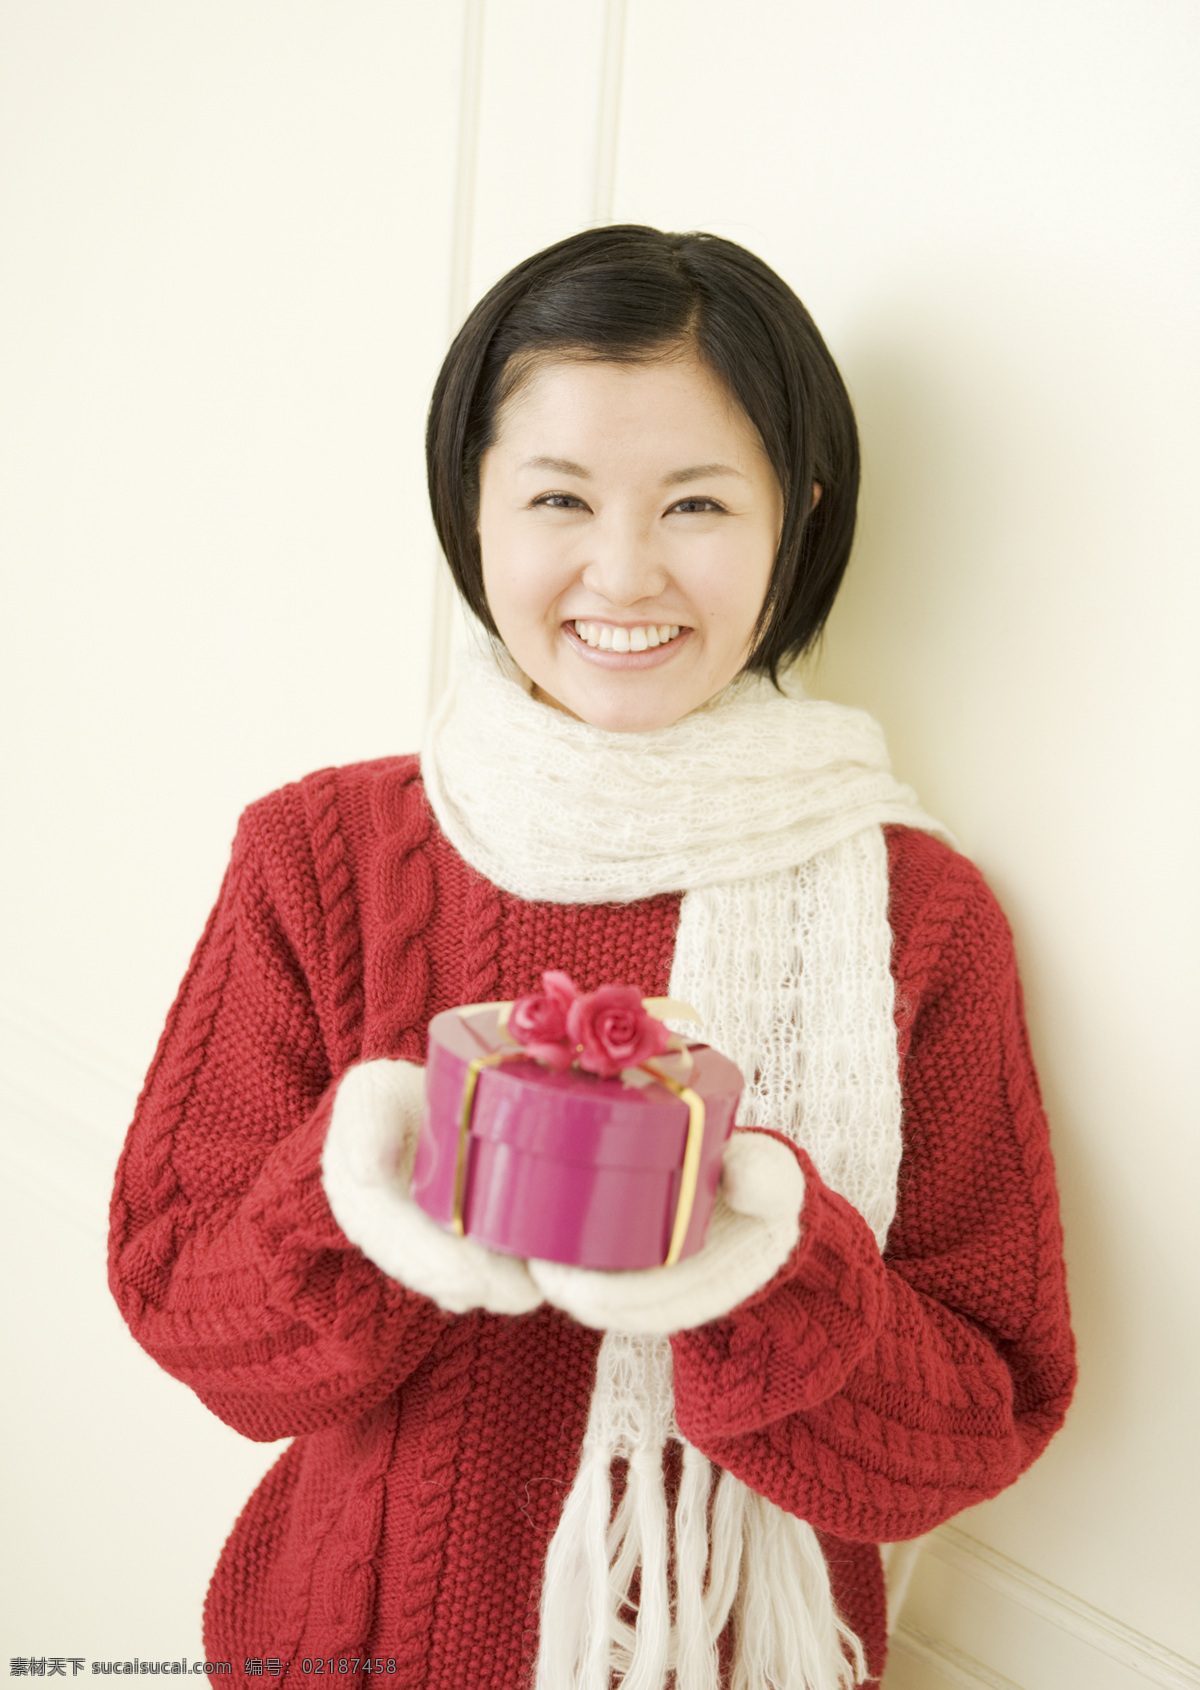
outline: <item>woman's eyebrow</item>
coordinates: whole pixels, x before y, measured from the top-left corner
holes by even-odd
[[[737,476],[746,480],[744,473],[732,466],[719,463],[706,463],[674,471],[663,477],[662,485],[674,485],[698,479],[706,479],[718,476]]]
[[[587,469],[571,460],[542,456],[536,456],[523,462],[520,466],[520,470],[547,470],[584,479],[591,479],[590,473]]]

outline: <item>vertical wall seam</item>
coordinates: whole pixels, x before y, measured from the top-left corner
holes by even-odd
[[[626,0],[606,0],[598,106],[595,179],[593,189],[592,226],[610,223],[613,219],[624,50]]]
[[[485,11],[486,0],[463,0],[460,94],[448,306],[448,342],[460,326],[468,310],[473,244]],[[436,556],[427,715],[431,715],[449,682],[455,607],[454,588],[440,551]]]
[[[460,101],[456,167],[454,224],[451,263],[449,314],[449,332],[452,337],[467,313],[472,255],[482,73],[485,0],[464,0]]]

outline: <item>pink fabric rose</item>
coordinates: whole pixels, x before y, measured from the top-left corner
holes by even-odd
[[[639,990],[630,986],[608,985],[572,1001],[567,1014],[567,1034],[573,1046],[579,1047],[578,1064],[581,1069],[603,1077],[615,1077],[626,1067],[633,1067],[669,1049],[671,1036],[664,1024],[650,1015],[643,1006]]]
[[[563,971],[545,971],[542,976],[543,993],[524,996],[515,1000],[509,1013],[507,1028],[509,1035],[526,1050],[527,1054],[545,1066],[564,1070],[572,1065],[575,1055],[575,1043],[568,1033],[568,1012],[580,995],[573,981]]]

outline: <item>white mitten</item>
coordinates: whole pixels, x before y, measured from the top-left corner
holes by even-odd
[[[322,1159],[323,1184],[333,1213],[348,1238],[389,1276],[455,1314],[479,1307],[494,1313],[522,1314],[538,1306],[543,1298],[522,1261],[493,1252],[473,1240],[448,1233],[422,1211],[408,1195],[422,1113],[424,1080],[422,1068],[406,1061],[380,1059],[348,1069],[336,1091]]]
[[[761,1133],[734,1132],[725,1150],[719,1189],[705,1244],[699,1252],[671,1266],[629,1271],[595,1271],[536,1259],[528,1263],[530,1275],[547,1299],[586,1326],[634,1334],[664,1335],[698,1326],[727,1314],[772,1278],[798,1242],[805,1181],[797,1160],[782,1142]]]

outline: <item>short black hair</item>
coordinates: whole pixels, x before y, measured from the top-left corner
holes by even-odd
[[[457,587],[485,628],[499,637],[485,597],[478,528],[479,464],[494,440],[497,412],[540,357],[561,353],[617,362],[643,362],[688,347],[731,391],[759,433],[783,494],[784,512],[780,541],[747,667],[771,675],[815,640],[826,622],[848,562],[855,526],[860,460],[855,418],[842,378],[812,318],[789,286],[763,261],[736,243],[705,233],[668,233],[641,225],[609,225],[570,236],[518,264],[477,303],[450,347],[434,387],[426,435],[428,483],[435,525]],[[814,507],[814,483],[822,490]]]

